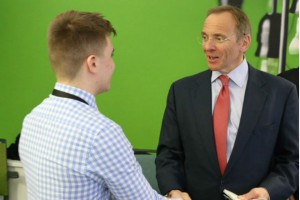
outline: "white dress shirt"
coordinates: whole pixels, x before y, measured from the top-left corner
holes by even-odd
[[[243,106],[244,98],[248,77],[248,64],[245,58],[242,63],[227,75],[229,76],[230,80],[229,79],[230,101],[230,115],[228,124],[227,137],[227,161],[229,160],[231,153],[233,149],[239,126]],[[219,94],[222,87],[222,84],[218,77],[223,74],[217,71],[213,71],[211,79],[212,87],[212,114]]]

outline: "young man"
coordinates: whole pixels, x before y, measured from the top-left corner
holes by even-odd
[[[100,113],[96,104],[95,96],[109,90],[111,79],[115,69],[115,65],[112,57],[114,50],[110,35],[117,33],[110,23],[98,13],[73,11],[68,11],[59,15],[51,24],[48,35],[49,56],[51,64],[57,79],[53,93],[27,115],[23,122],[19,150],[22,163],[24,168],[29,200],[33,199],[96,200],[122,199],[126,200],[167,199],[153,190],[143,175],[140,166],[136,160],[130,143],[125,136],[120,126]]]
[[[216,200],[224,199],[222,190],[226,189],[238,194],[241,200],[260,199],[283,200],[288,198],[297,188],[298,182],[299,148],[298,144],[299,124],[299,108],[296,87],[291,83],[278,77],[256,70],[246,60],[245,53],[251,44],[251,30],[248,18],[240,9],[230,6],[222,6],[210,10],[204,24],[202,32],[202,45],[207,61],[209,70],[179,80],[172,84],[169,93],[161,131],[156,160],[158,184],[162,193],[167,194],[171,197],[180,197],[182,191],[187,192],[192,199],[203,200],[211,199]]]

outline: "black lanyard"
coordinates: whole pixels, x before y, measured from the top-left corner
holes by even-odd
[[[54,89],[52,93],[52,95],[54,95],[60,97],[72,99],[82,102],[88,105],[88,103],[86,101],[79,97],[72,94],[68,93],[58,90]]]

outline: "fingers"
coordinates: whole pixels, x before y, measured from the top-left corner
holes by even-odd
[[[297,199],[293,196],[295,195],[291,195],[288,200],[295,200]]]
[[[190,195],[189,197],[188,193],[183,192],[182,194],[183,200],[191,200]]]
[[[238,196],[239,199],[242,200],[269,200],[269,195],[268,191],[264,188],[255,188],[251,190],[247,193],[243,195]]]
[[[182,192],[179,190],[172,190],[168,195],[169,198],[171,198],[171,200],[191,200],[190,195],[189,197],[188,193],[184,192]]]

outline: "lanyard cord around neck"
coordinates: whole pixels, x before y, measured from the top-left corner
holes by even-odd
[[[54,89],[52,93],[52,95],[60,97],[67,98],[79,101],[88,105],[88,103],[86,101],[79,97],[72,94],[68,93],[58,90]]]

